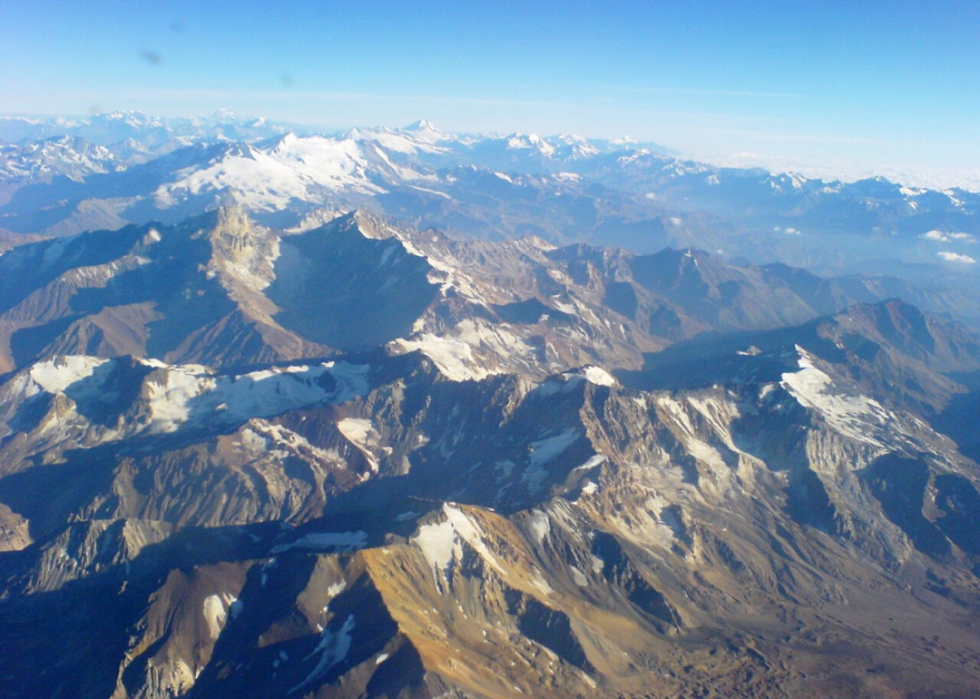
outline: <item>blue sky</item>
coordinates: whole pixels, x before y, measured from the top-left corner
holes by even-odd
[[[691,155],[716,160],[785,162],[789,167],[861,165],[895,169],[977,172],[980,165],[980,4],[974,0],[834,2],[573,2],[449,2],[299,1],[276,6],[265,2],[76,2],[69,0],[5,0],[0,8],[0,112],[72,115],[127,108],[168,116],[206,113],[224,107],[241,113],[339,128],[356,125],[404,125],[422,116],[451,131],[529,131],[654,140]]]

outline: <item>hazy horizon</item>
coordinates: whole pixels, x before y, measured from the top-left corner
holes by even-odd
[[[830,181],[852,182],[873,177],[883,177],[902,185],[940,190],[955,188],[980,192],[980,170],[955,170],[922,169],[840,161],[814,162],[793,161],[792,157],[745,152],[713,155],[684,152],[656,139],[638,139],[631,134],[622,134],[618,136],[599,136],[581,133],[556,132],[536,134],[546,138],[567,135],[579,136],[590,140],[597,139],[611,141],[621,139],[643,144],[655,144],[666,150],[668,155],[682,159],[687,159],[718,167],[747,168],[763,168],[775,174],[799,174],[811,179]],[[480,134],[504,136],[516,133],[532,134],[536,132],[527,129],[474,131],[455,131],[444,129],[431,119],[420,117],[407,123],[389,124],[367,123],[338,125],[305,123],[271,118],[261,114],[242,114],[225,106],[209,112],[181,114],[167,116],[134,110],[117,110],[92,114],[46,114],[14,113],[0,114],[0,119],[17,118],[45,120],[50,119],[86,119],[114,113],[140,113],[150,118],[177,119],[204,119],[223,113],[231,113],[244,120],[263,119],[272,123],[301,128],[305,132],[330,135],[358,128],[386,128],[394,130],[403,129],[419,121],[428,121],[433,127],[451,135],[475,135]]]
[[[161,116],[187,116],[221,109],[332,130],[358,126],[402,126],[424,117],[448,132],[577,133],[587,137],[654,141],[698,161],[855,178],[872,174],[901,176],[912,185],[980,187],[980,136],[975,115],[980,109],[980,95],[964,83],[980,64],[975,28],[980,25],[980,6],[956,0],[939,7],[888,3],[746,2],[728,5],[619,2],[600,7],[586,2],[548,3],[501,2],[489,7],[426,2],[405,6],[376,2],[299,2],[280,9],[259,3],[92,3],[40,1],[7,3],[1,34],[0,112],[61,115],[133,110]]]

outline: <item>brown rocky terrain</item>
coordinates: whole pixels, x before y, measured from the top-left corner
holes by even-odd
[[[30,272],[1,281],[10,370],[0,385],[0,679],[9,697],[794,697],[969,697],[980,679],[980,472],[962,427],[980,363],[980,342],[971,331],[895,300],[837,307],[849,295],[826,281],[817,295],[787,283],[785,270],[729,267],[696,250],[644,256],[585,247],[558,248],[533,240],[468,244],[359,213],[289,236],[256,225],[232,210],[177,226],[122,229],[109,245],[95,234],[26,246],[0,257],[3,268]]]

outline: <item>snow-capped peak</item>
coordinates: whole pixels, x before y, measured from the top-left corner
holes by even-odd
[[[452,137],[448,135],[436,127],[433,123],[423,119],[421,119],[399,130],[403,133],[409,135],[414,139],[426,143],[432,144],[445,141],[452,140]]]
[[[432,123],[424,119],[420,119],[407,126],[402,129],[404,131],[439,131]]]
[[[523,150],[532,149],[536,150],[546,157],[551,157],[555,151],[555,147],[548,141],[533,133],[529,134],[515,133],[507,137],[507,148],[513,150]]]

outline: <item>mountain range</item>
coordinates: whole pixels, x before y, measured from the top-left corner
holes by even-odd
[[[402,130],[355,130],[341,135],[229,134],[210,123],[156,121],[131,115],[58,125],[7,120],[0,132],[23,140],[5,150],[3,224],[13,244],[0,257],[0,680],[8,697],[456,697],[969,697],[980,679],[980,440],[980,339],[970,270],[931,282],[899,259],[914,249],[970,250],[976,194],[914,191],[877,180],[843,185],[687,163],[649,147],[574,138],[449,136],[424,121]],[[886,277],[828,264],[841,240],[877,248],[894,243]],[[138,157],[94,138],[99,129],[146,143]],[[148,158],[150,134],[195,141]],[[771,241],[822,238],[787,254]]]
[[[0,228],[17,233],[61,235],[151,221],[174,223],[217,206],[238,203],[264,223],[285,228],[308,225],[326,213],[362,207],[425,227],[491,240],[537,235],[555,244],[583,242],[653,253],[666,245],[693,246],[759,262],[782,261],[826,274],[902,272],[920,283],[940,270],[974,283],[980,197],[959,188],[939,191],[904,186],[879,178],[843,183],[749,169],[719,168],[674,157],[657,145],[566,136],[445,134],[424,120],[403,129],[373,128],[326,134],[228,115],[199,120],[159,120],[137,114],[113,114],[75,122],[0,119],[0,136],[9,140],[0,160]]]

